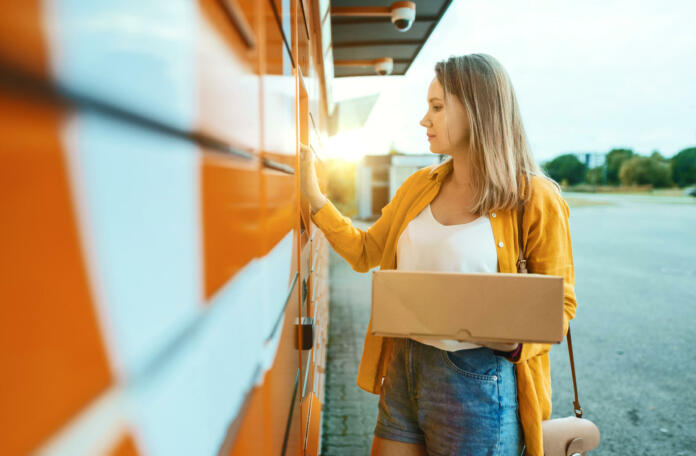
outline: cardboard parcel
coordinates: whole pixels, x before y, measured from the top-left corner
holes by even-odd
[[[427,271],[411,271],[385,270],[373,272],[372,289],[372,334],[393,337],[434,337],[464,341],[559,343],[563,338],[563,277],[537,274],[481,273],[476,274]]]

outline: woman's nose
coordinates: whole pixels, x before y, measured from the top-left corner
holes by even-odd
[[[427,116],[425,116],[421,119],[420,124],[420,125],[426,128],[427,128],[431,125],[429,121],[428,119],[427,121]]]

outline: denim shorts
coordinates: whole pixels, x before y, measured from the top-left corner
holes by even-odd
[[[429,456],[475,455],[518,456],[523,453],[523,440],[519,414],[514,364],[485,347],[452,351],[447,351],[407,338],[393,338],[393,348],[380,394],[378,416],[374,434],[382,438],[411,443],[424,444]]]

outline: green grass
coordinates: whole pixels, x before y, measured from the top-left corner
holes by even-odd
[[[640,195],[647,195],[673,197],[685,196],[684,192],[685,190],[681,188],[666,188],[654,189],[650,186],[594,186],[587,184],[579,184],[579,185],[563,187],[563,191],[579,193],[611,194]]]
[[[599,201],[573,197],[565,197],[566,202],[568,203],[569,207],[574,208],[580,207],[603,206],[611,206],[615,204],[605,201]]]

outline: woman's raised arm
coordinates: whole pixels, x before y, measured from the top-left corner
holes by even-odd
[[[313,152],[306,145],[300,144],[300,175],[301,193],[308,199],[310,206],[310,210],[313,214],[324,206],[328,199],[322,194],[319,186],[313,159]]]
[[[334,205],[319,190],[311,149],[301,148],[301,186],[302,192],[309,201],[312,208],[311,219],[322,231],[331,245],[351,266],[356,272],[366,272],[380,263],[386,240],[393,218],[395,210],[401,198],[403,185],[399,189],[390,203],[382,209],[382,215],[371,227],[364,231],[354,227],[350,219],[342,215]]]

